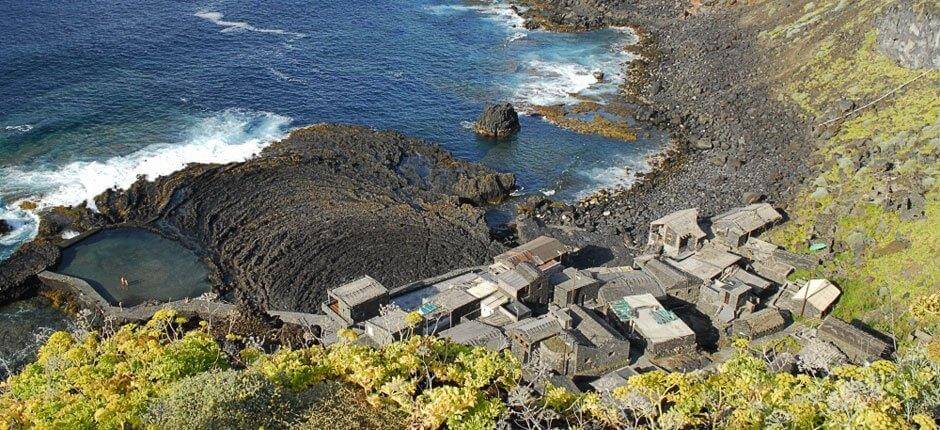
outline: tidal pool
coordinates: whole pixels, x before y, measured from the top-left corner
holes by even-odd
[[[61,260],[56,272],[86,280],[114,305],[131,306],[154,300],[163,302],[196,297],[210,290],[206,267],[195,254],[178,243],[142,229],[124,228],[104,230],[94,234],[63,250]],[[127,285],[122,285],[121,277],[127,279]]]

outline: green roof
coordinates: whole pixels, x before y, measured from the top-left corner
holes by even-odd
[[[621,321],[625,321],[630,319],[633,315],[633,309],[630,305],[626,300],[626,298],[621,298],[612,304],[611,307],[614,312]]]
[[[671,311],[663,308],[657,308],[651,313],[656,322],[660,324],[664,324],[678,319],[677,315]]]

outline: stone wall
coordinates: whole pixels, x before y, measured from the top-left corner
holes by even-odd
[[[901,65],[908,68],[919,68],[940,69],[940,12],[937,3],[929,1],[902,0],[887,7],[876,21],[879,49],[886,55]]]

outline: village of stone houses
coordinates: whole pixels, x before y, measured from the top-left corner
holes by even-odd
[[[799,344],[799,353],[781,353],[768,358],[778,371],[811,370],[847,363],[865,364],[893,353],[887,336],[828,315],[842,291],[828,279],[787,280],[793,270],[817,264],[812,258],[793,254],[759,238],[760,233],[782,220],[782,215],[768,203],[757,203],[703,220],[695,208],[679,211],[652,222],[644,254],[636,258],[634,267],[566,268],[566,258],[576,251],[553,237],[541,236],[495,257],[489,266],[468,268],[391,290],[368,276],[332,289],[321,310],[328,318],[319,319],[324,344],[336,343],[338,331],[349,328],[361,334],[357,341],[381,347],[415,334],[434,334],[464,344],[500,351],[507,349],[525,363],[523,377],[536,387],[562,387],[574,393],[592,389],[605,394],[626,383],[630,376],[651,370],[684,371],[708,369],[730,355],[732,339],[745,338],[753,345],[789,338]]]

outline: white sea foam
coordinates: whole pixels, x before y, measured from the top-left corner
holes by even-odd
[[[575,63],[553,62],[538,60],[533,60],[526,63],[522,85],[517,88],[515,97],[528,104],[547,106],[562,103],[572,103],[577,101],[575,95],[580,94],[599,81],[593,75],[594,68]]]
[[[0,218],[8,223],[12,229],[10,232],[5,235],[0,236],[0,246],[13,246],[28,240],[35,236],[38,228],[38,217],[34,214],[30,212],[13,205],[9,206],[0,205]],[[0,259],[5,258],[4,250],[0,248]]]
[[[246,22],[240,21],[227,21],[223,19],[224,15],[219,12],[202,10],[194,14],[196,16],[224,28],[220,31],[224,33],[230,32],[243,31],[247,31],[291,36],[300,38],[308,36],[305,33],[293,32],[280,29],[272,29],[256,27]]]
[[[23,133],[31,131],[33,128],[33,126],[29,124],[22,124],[24,125],[5,126],[4,129],[5,131],[12,132]]]
[[[482,14],[486,18],[499,23],[510,29],[520,29],[524,30],[524,19],[513,10],[508,3],[501,1],[492,1],[487,3],[477,4],[462,4],[430,5],[425,8],[433,14],[440,15],[451,15],[470,11]]]
[[[0,169],[0,183],[5,184],[5,188],[30,195],[29,200],[36,202],[42,207],[61,205],[73,205],[85,202],[93,205],[93,197],[109,188],[127,188],[141,176],[151,179],[172,173],[183,168],[190,163],[222,163],[243,161],[258,153],[270,143],[284,136],[290,121],[287,117],[265,112],[252,112],[230,109],[203,120],[192,129],[187,139],[181,142],[152,145],[130,154],[99,161],[75,161],[65,165],[38,169],[14,167]]]

